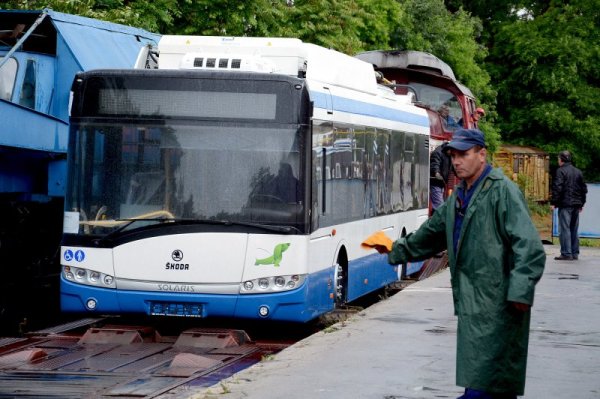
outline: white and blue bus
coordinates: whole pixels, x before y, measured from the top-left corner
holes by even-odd
[[[105,314],[132,313],[163,316],[251,318],[305,322],[399,280],[403,267],[389,266],[386,256],[361,248],[362,240],[381,229],[394,239],[417,228],[428,216],[429,123],[426,111],[413,105],[410,96],[395,95],[390,89],[378,85],[371,63],[295,39],[163,36],[159,45],[158,69],[100,70],[78,74],[73,84],[69,152],[68,180],[61,259],[61,310]]]

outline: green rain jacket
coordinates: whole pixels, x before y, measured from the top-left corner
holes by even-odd
[[[493,393],[511,393],[522,395],[524,391],[530,320],[530,311],[522,312],[513,308],[509,301],[533,305],[534,289],[543,272],[546,256],[538,233],[531,220],[524,197],[516,185],[505,177],[500,169],[494,169],[476,187],[464,218],[456,254],[453,248],[453,229],[455,217],[456,190],[448,199],[418,230],[396,241],[389,256],[389,261],[392,265],[414,260],[424,260],[447,247],[455,313],[458,317],[456,373],[456,385]]]

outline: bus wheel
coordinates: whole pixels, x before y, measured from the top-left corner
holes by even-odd
[[[346,304],[347,298],[347,280],[348,282],[347,270],[348,270],[346,262],[343,261],[346,259],[338,259],[338,262],[335,266],[335,273],[334,277],[335,285],[334,290],[335,288],[334,296],[335,294],[335,308],[339,308]]]

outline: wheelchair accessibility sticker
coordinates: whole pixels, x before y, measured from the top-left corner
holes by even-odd
[[[74,252],[72,250],[68,249],[69,250],[66,250],[64,254],[64,258],[66,261],[70,261],[74,260],[78,262],[82,262],[85,258],[85,254],[82,250],[78,250]]]

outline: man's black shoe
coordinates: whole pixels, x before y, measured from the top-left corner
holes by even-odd
[[[574,259],[570,256],[566,256],[560,255],[560,256],[553,258],[556,260],[572,261]]]
[[[573,256],[572,259],[574,260],[578,260],[578,256]]]

